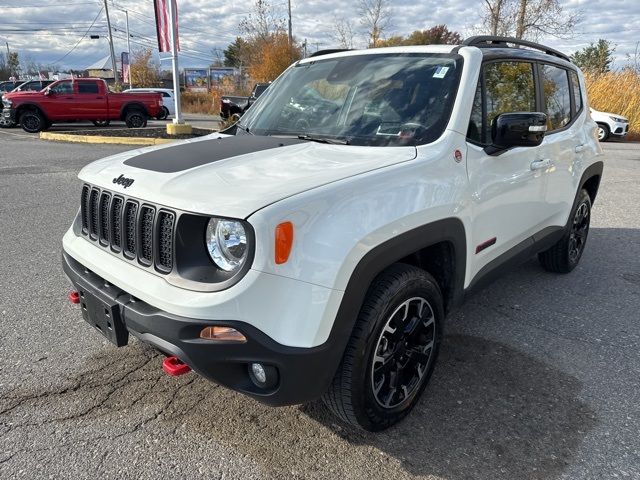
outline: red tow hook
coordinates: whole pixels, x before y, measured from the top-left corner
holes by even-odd
[[[170,356],[165,358],[162,365],[163,369],[168,375],[173,376],[179,376],[187,373],[192,370],[187,364],[183,363],[180,359],[175,356]]]
[[[77,291],[70,291],[68,294],[68,298],[71,304],[79,304],[80,302],[80,293]]]

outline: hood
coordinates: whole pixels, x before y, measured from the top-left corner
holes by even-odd
[[[263,207],[295,194],[352,176],[416,158],[416,147],[377,147],[333,145],[289,138],[249,136],[226,136],[216,134],[167,145],[134,150],[93,162],[81,170],[79,178],[89,183],[120,193],[165,206],[192,212],[238,218],[245,218]]]
[[[8,99],[22,98],[27,97],[38,97],[44,95],[39,91],[20,91],[16,92],[10,92],[3,94],[4,97]]]
[[[609,120],[611,116],[612,117],[615,117],[623,120],[624,121],[628,121],[628,118],[618,114],[607,112],[598,111],[590,107],[590,111],[592,118],[596,119],[600,119]]]

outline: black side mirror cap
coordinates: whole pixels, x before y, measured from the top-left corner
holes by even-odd
[[[491,155],[497,155],[511,148],[518,147],[534,147],[538,146],[542,143],[547,127],[547,115],[540,112],[511,112],[498,115],[492,122],[492,144],[484,150]]]

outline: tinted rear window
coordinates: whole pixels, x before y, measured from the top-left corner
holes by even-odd
[[[78,92],[84,94],[97,94],[99,93],[99,89],[97,84],[95,83],[86,83],[80,82],[78,85]]]

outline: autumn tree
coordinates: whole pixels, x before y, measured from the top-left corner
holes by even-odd
[[[571,57],[573,62],[586,72],[598,75],[609,72],[613,61],[613,54],[615,49],[610,42],[604,39],[599,39],[597,43],[592,43],[588,46],[574,53]]]
[[[241,39],[237,39],[225,52],[225,58],[229,52],[231,59],[237,54],[240,59],[254,81],[264,82],[273,80],[293,62],[301,58],[301,47],[295,42],[291,44],[285,27],[286,22],[277,15],[269,3],[265,0],[256,0],[251,14],[240,23],[240,30],[246,35]]]
[[[159,65],[157,63],[153,58],[152,51],[151,49],[143,49],[138,51],[133,52],[130,65],[130,72],[132,83],[134,87],[150,87],[159,86],[161,83],[161,78]]]
[[[389,0],[359,0],[358,9],[362,26],[366,29],[368,40],[368,44],[370,48],[378,47],[380,41],[387,30],[390,26],[392,17]]]
[[[17,52],[9,52],[7,59],[7,67],[9,71],[10,76],[18,77],[20,70],[20,62],[19,57]]]
[[[484,15],[483,22],[486,32],[493,35],[511,36],[520,39],[537,39],[541,34],[561,38],[568,38],[572,36],[576,26],[580,20],[580,14],[576,12],[566,12],[562,7],[559,0],[483,0]]]
[[[272,81],[284,71],[291,63],[291,59],[295,61],[303,57],[299,45],[290,46],[287,32],[284,29],[270,35],[260,43],[257,59],[251,62],[248,69],[251,78],[259,82],[265,82]]]
[[[393,36],[379,42],[379,46],[383,47],[394,46],[420,45],[443,44],[447,44],[454,45],[462,43],[462,36],[457,32],[449,30],[446,25],[438,25],[425,30],[416,30],[406,37],[398,36]]]

